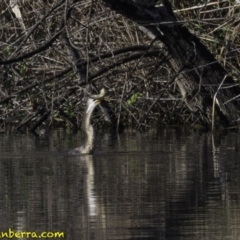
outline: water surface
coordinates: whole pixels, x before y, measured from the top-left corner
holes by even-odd
[[[82,133],[76,135],[60,130],[37,137],[30,134],[0,134],[0,231],[6,231],[10,228],[20,232],[33,231],[38,233],[45,232],[64,232],[65,239],[97,240],[106,239],[132,239],[185,240],[240,239],[240,171],[239,134],[234,132],[198,133],[185,128],[160,128],[141,133],[131,130],[127,130],[119,136],[108,133],[98,133],[95,154],[82,156],[69,156],[63,152],[82,144]]]

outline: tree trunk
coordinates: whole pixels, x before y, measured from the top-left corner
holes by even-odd
[[[220,127],[225,127],[237,125],[240,115],[240,104],[237,99],[240,95],[240,91],[239,87],[228,74],[225,70],[216,60],[213,56],[201,42],[183,26],[177,22],[170,5],[169,1],[165,0],[161,6],[151,6],[143,5],[142,2],[127,0],[103,0],[112,10],[123,15],[139,25],[142,30],[161,44],[165,44],[166,50],[165,54],[171,57],[169,63],[171,68],[175,73],[175,75],[169,84],[175,83],[185,102],[189,109],[193,112],[198,112],[202,118],[202,122],[205,126]]]

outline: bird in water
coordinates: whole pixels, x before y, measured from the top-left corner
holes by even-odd
[[[74,155],[83,154],[90,154],[93,152],[94,148],[95,132],[93,127],[91,123],[91,117],[94,110],[101,102],[105,95],[105,91],[103,88],[98,95],[92,95],[88,98],[85,110],[83,117],[82,126],[83,131],[86,133],[85,143],[81,146],[77,148],[73,149],[68,152],[68,154]]]

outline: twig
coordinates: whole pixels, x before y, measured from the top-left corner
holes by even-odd
[[[214,128],[214,121],[215,109],[215,105],[216,99],[219,106],[219,103],[217,99],[216,98],[219,91],[221,87],[228,75],[226,74],[224,77],[224,78],[218,88],[215,94],[214,95],[213,101],[212,112],[212,131]],[[220,109],[220,106],[219,107]]]

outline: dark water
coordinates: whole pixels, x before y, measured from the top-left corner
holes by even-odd
[[[64,239],[90,240],[99,239],[126,239],[191,240],[240,239],[240,159],[239,144],[240,134],[233,132],[201,133],[195,133],[187,129],[179,128],[171,128],[150,131],[146,133],[140,133],[133,131],[128,131],[116,137],[106,133],[98,133],[97,148],[94,155],[78,156],[66,156],[63,151],[73,148],[81,144],[81,134],[73,135],[62,130],[38,138],[31,135],[0,135],[0,231],[6,232],[10,229],[17,232],[64,232]]]

